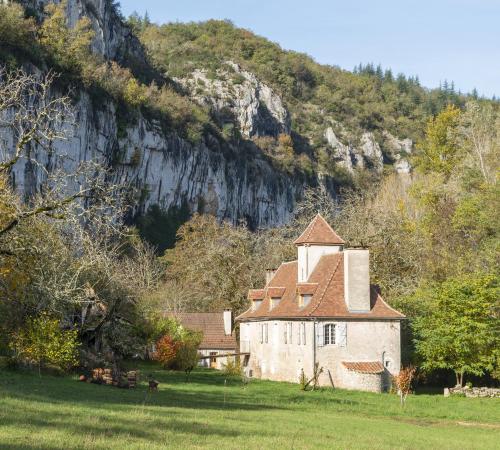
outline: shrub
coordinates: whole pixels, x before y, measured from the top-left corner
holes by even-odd
[[[223,375],[228,376],[243,376],[243,372],[239,359],[235,358],[227,358],[227,363],[222,365],[222,371]]]
[[[179,342],[174,340],[170,335],[165,335],[160,338],[156,344],[155,352],[153,353],[152,358],[162,364],[164,368],[168,368],[172,365],[176,358],[179,347]]]
[[[46,313],[42,313],[39,317],[29,319],[25,328],[12,335],[11,348],[14,352],[17,359],[22,362],[30,364],[37,365],[40,373],[42,367],[47,365],[56,366],[63,370],[68,370],[77,365],[78,361],[77,357],[79,344],[76,330],[62,330],[60,326],[60,320],[49,317]]]
[[[184,370],[186,373],[186,381],[188,381],[190,373],[197,364],[199,359],[198,352],[198,348],[201,342],[202,334],[194,332],[188,332],[187,334],[180,343],[175,359],[173,363],[173,368],[177,370]]]

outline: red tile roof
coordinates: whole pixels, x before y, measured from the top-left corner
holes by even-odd
[[[263,289],[252,289],[250,290],[249,290],[247,298],[251,300],[260,300],[264,298],[265,294],[265,290]]]
[[[354,371],[359,373],[370,374],[378,374],[383,372],[384,368],[381,362],[347,362],[343,361],[342,364],[349,370]]]
[[[309,244],[340,245],[345,243],[342,238],[335,233],[335,232],[320,214],[317,214],[315,218],[311,222],[300,236],[294,242],[296,245]]]
[[[210,349],[233,350],[237,350],[237,344],[235,334],[229,335],[225,335],[224,326],[223,313],[184,313],[164,312],[165,317],[174,317],[178,319],[185,328],[195,331],[201,331],[203,334],[203,339],[200,345],[200,349]]]
[[[371,299],[370,311],[361,313],[350,312],[347,307],[344,296],[344,273],[343,252],[333,254],[322,256],[310,277],[307,284],[316,284],[317,286],[311,300],[307,306],[300,308],[297,301],[297,290],[306,283],[298,283],[297,261],[283,263],[278,269],[276,273],[264,290],[264,299],[259,307],[254,312],[251,308],[236,318],[242,321],[263,318],[342,318],[365,319],[402,319],[403,315],[386,304],[375,286],[371,286]],[[275,287],[285,287],[285,291],[279,304],[271,310],[270,303],[269,289]]]
[[[281,298],[283,295],[285,291],[285,287],[268,287],[267,291],[267,295],[272,298]]]
[[[303,295],[313,295],[318,287],[318,283],[297,283],[296,288],[297,293]]]

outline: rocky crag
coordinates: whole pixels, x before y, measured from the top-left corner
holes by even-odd
[[[144,214],[152,204],[158,204],[163,210],[187,204],[191,212],[204,211],[234,222],[245,220],[253,227],[271,226],[285,223],[293,212],[295,203],[307,185],[316,184],[325,179],[319,172],[308,177],[298,176],[277,168],[251,141],[256,137],[288,135],[292,132],[290,114],[280,96],[253,74],[229,60],[216,78],[210,78],[203,69],[193,71],[190,76],[174,80],[196,102],[209,108],[222,124],[228,112],[234,119],[244,145],[232,141],[224,142],[207,135],[197,145],[182,138],[175,130],[166,132],[161,122],[141,115],[133,121],[124,123],[113,100],[98,104],[84,89],[74,94],[75,124],[71,129],[67,141],[56,142],[55,153],[65,160],[61,163],[35,145],[29,150],[39,165],[30,164],[27,160],[20,160],[13,169],[13,178],[17,188],[25,192],[36,191],[47,171],[63,163],[72,171],[80,162],[96,159],[110,169],[110,183],[133,186],[136,193],[133,206],[135,214]],[[70,26],[83,16],[90,18],[95,34],[92,49],[106,59],[161,80],[163,76],[150,65],[144,48],[109,0],[67,0],[67,13]],[[385,157],[373,134],[365,131],[355,145],[349,142],[349,135],[337,132],[343,128],[335,123],[336,134],[331,126],[324,130],[324,136],[338,163],[351,173],[359,167],[381,172]],[[410,169],[406,157],[412,150],[412,142],[388,135],[396,170],[407,173]],[[24,5],[39,12],[48,1],[25,0]],[[63,91],[54,88],[52,95],[63,95]],[[326,184],[333,185],[335,180],[325,180]]]

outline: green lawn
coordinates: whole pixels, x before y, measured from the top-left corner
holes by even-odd
[[[209,370],[199,370],[193,373],[190,383],[185,383],[183,374],[162,371],[153,366],[142,365],[142,374],[152,373],[161,383],[159,392],[149,394],[144,381],[135,391],[76,382],[76,377],[53,377],[21,372],[0,371],[0,449],[41,448],[86,448],[90,449],[161,448],[273,449],[310,448],[380,448],[471,449],[500,447],[500,401],[492,399],[445,398],[439,395],[418,395],[409,397],[405,410],[400,408],[398,396],[387,394],[374,394],[335,390],[302,393],[297,385],[253,380],[244,388],[238,380],[230,380],[225,387],[223,374]]]

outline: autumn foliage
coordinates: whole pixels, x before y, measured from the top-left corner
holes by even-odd
[[[415,377],[416,370],[415,366],[409,366],[401,369],[398,375],[394,377],[395,384],[398,390],[400,396],[401,402],[401,406],[404,406],[407,396],[411,392],[411,388],[414,377]]]
[[[153,359],[161,363],[165,368],[170,367],[175,359],[180,345],[179,341],[175,341],[172,337],[168,335],[163,335],[157,342],[155,347],[155,351],[152,356]]]

